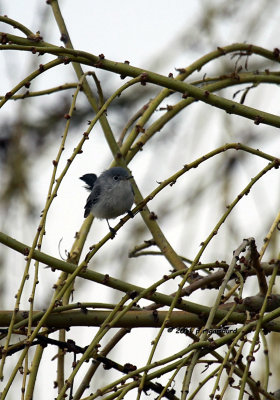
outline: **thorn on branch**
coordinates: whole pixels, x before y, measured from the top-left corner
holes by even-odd
[[[260,116],[256,116],[256,118],[254,120],[254,124],[257,125],[258,125],[264,122],[264,118]]]
[[[66,45],[69,39],[66,33],[63,33],[60,38],[61,41]]]
[[[146,73],[142,73],[140,76],[140,80],[141,78],[140,82],[142,86],[145,86],[147,82],[148,78],[148,74]]]
[[[226,55],[226,54],[225,50],[221,47],[216,47],[218,48],[216,49],[224,55]]]
[[[28,256],[30,251],[30,249],[26,247],[23,252],[23,254],[24,256]]]
[[[157,215],[153,212],[152,211],[149,215],[149,219],[152,220],[157,220],[158,219]]]
[[[1,44],[7,44],[8,40],[7,38],[7,34],[5,33],[1,33],[0,40]]]
[[[186,72],[185,68],[175,68],[176,71],[180,73],[178,74],[184,74]]]
[[[39,41],[43,40],[43,38],[40,34],[40,31],[37,31],[36,34],[31,35],[27,36],[27,40],[28,39],[35,42],[41,42]]]
[[[63,58],[64,62],[64,65],[66,65],[70,63],[70,61],[69,57],[65,57]]]
[[[273,52],[273,56],[277,59],[279,58],[280,52],[279,48],[274,48]]]

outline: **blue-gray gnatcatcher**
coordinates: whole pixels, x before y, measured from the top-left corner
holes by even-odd
[[[91,192],[86,202],[84,215],[85,219],[91,212],[96,218],[102,219],[106,219],[110,230],[114,237],[115,232],[114,229],[110,227],[108,219],[113,219],[127,212],[132,216],[133,216],[130,210],[134,201],[134,194],[130,180],[132,177],[127,170],[121,167],[114,167],[105,171],[98,177],[94,174],[86,174],[79,178],[87,184],[86,188]]]

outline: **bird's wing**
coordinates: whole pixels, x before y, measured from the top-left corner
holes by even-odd
[[[99,184],[97,183],[98,184],[94,184],[93,188],[89,196],[88,197],[85,207],[84,218],[86,218],[89,214],[91,210],[93,205],[96,204],[101,193],[101,188]]]
[[[88,190],[92,190],[94,185],[97,178],[98,177],[94,174],[92,173],[90,174],[86,174],[79,178],[84,181],[88,186],[86,186],[87,191]]]

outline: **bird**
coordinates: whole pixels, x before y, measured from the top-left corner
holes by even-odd
[[[92,173],[86,174],[79,178],[86,183],[85,188],[91,192],[87,199],[84,214],[85,219],[91,212],[97,219],[106,219],[108,226],[113,238],[117,232],[110,226],[108,219],[113,219],[127,212],[132,218],[133,216],[131,210],[134,200],[134,192],[130,181],[133,177],[124,167],[113,167],[104,171],[103,171],[99,177]]]

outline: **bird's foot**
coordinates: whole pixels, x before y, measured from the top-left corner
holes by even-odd
[[[116,232],[114,228],[110,227],[109,227],[111,234],[111,239],[114,239],[115,235],[116,237]]]

